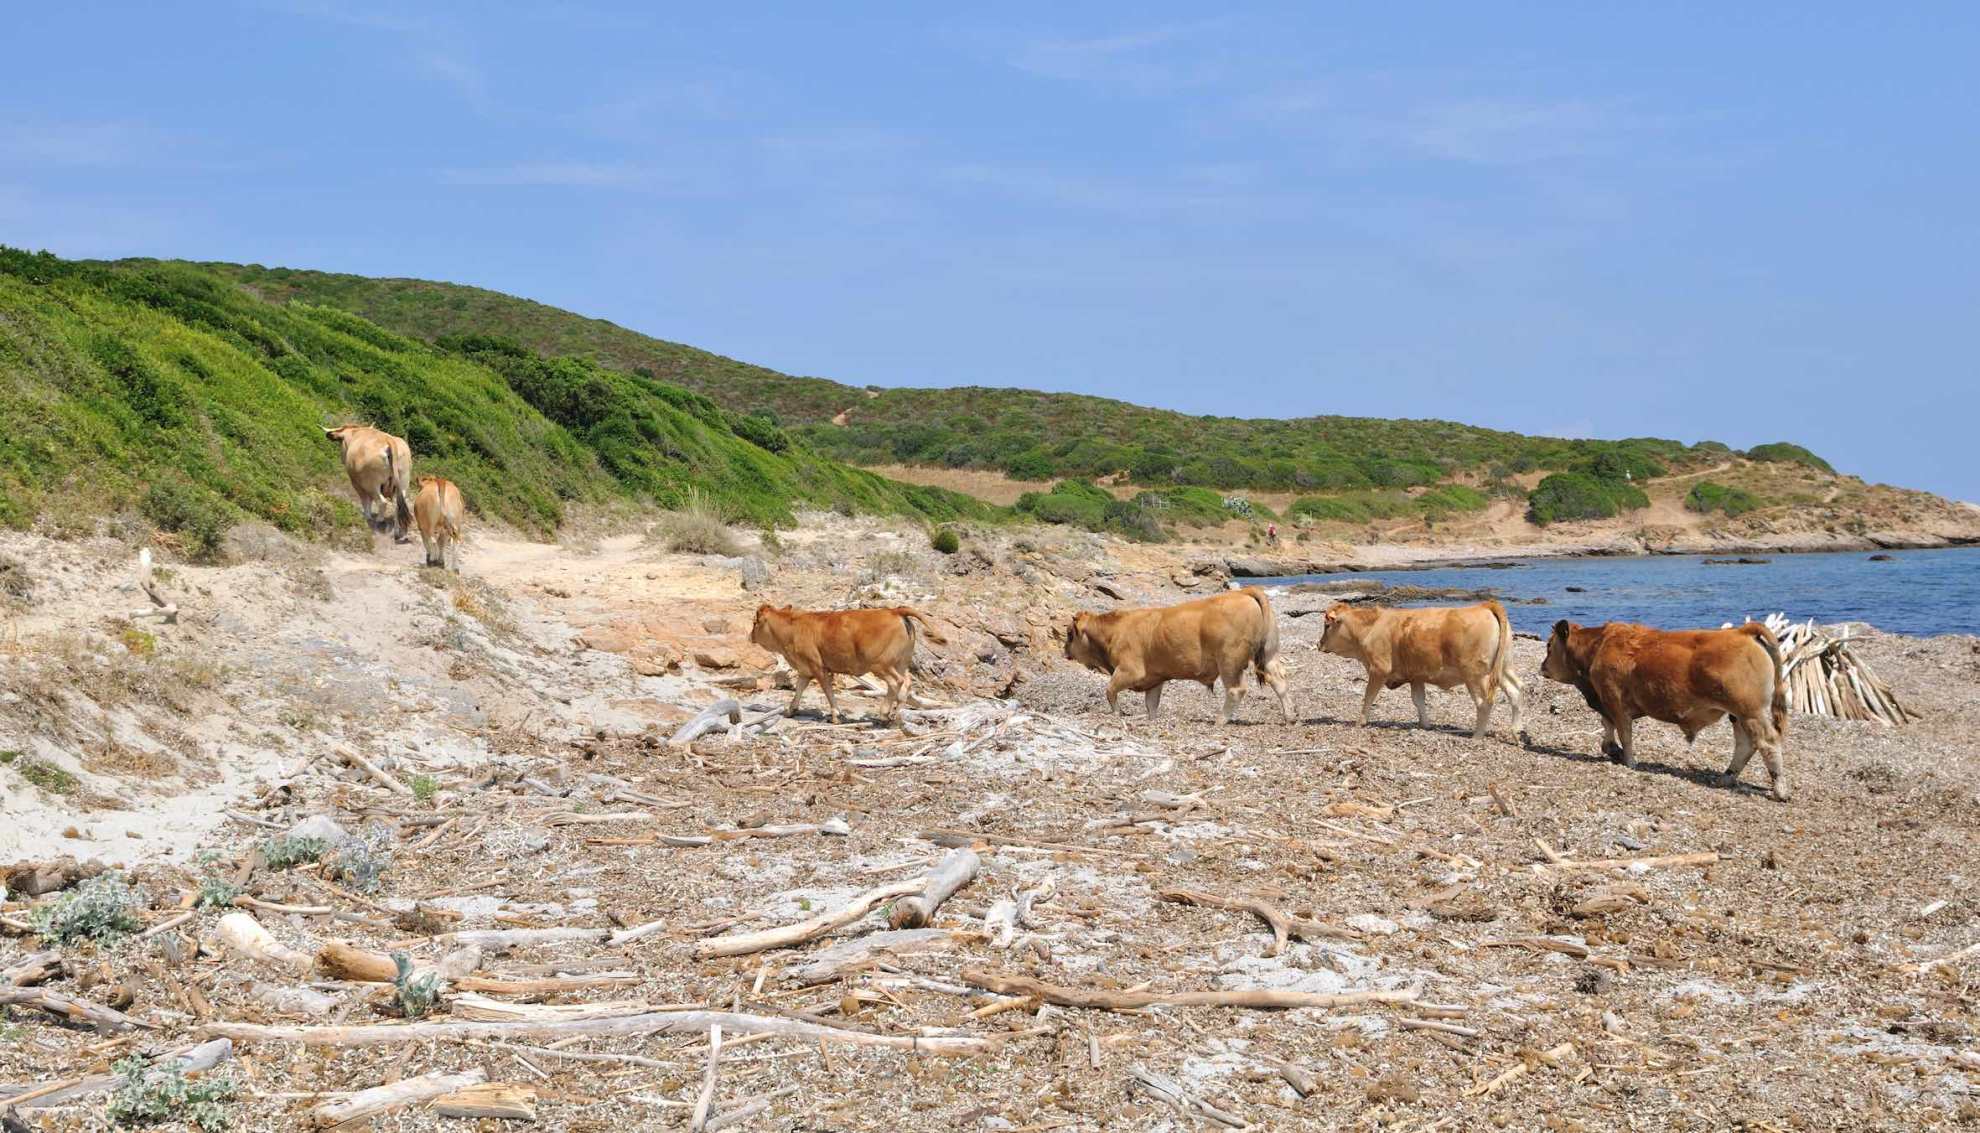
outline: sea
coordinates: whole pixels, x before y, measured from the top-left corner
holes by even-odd
[[[1495,569],[1477,565],[1250,580],[1265,586],[1370,579],[1394,585],[1497,590],[1515,629],[1545,636],[1561,618],[1585,625],[1624,620],[1666,629],[1711,628],[1779,612],[1798,622],[1813,618],[1821,624],[1860,620],[1883,631],[1922,636],[1945,634],[1980,635],[1980,547],[1890,552],[1891,561],[1871,561],[1868,552],[1752,554],[1743,557],[1770,560],[1756,565],[1706,565],[1705,559],[1741,556],[1674,555],[1492,560],[1513,565]],[[1544,604],[1506,601],[1539,598]]]

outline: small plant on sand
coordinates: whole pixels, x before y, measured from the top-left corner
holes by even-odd
[[[262,858],[268,868],[278,870],[286,869],[294,865],[314,863],[320,859],[327,848],[327,841],[321,837],[280,834],[267,839],[261,847]]]
[[[932,548],[943,555],[954,555],[960,548],[960,541],[954,530],[944,527],[936,532],[931,541]]]
[[[233,884],[220,870],[218,854],[212,850],[201,850],[194,859],[202,868],[197,897],[197,907],[204,909],[229,908],[235,900],[246,893],[245,887]]]
[[[422,804],[431,804],[438,787],[438,778],[424,774],[408,774],[403,777],[405,784],[412,792],[415,799]]]
[[[111,1066],[120,1082],[108,1105],[107,1114],[114,1126],[137,1126],[180,1121],[208,1133],[227,1129],[232,1122],[221,1104],[235,1097],[236,1085],[230,1076],[207,1074],[195,1081],[187,1079],[177,1059],[156,1066],[141,1055],[133,1055]]]
[[[438,976],[430,972],[413,979],[413,966],[405,953],[394,952],[391,957],[396,967],[396,973],[392,981],[395,993],[395,1000],[403,1015],[409,1019],[423,1017],[438,1003],[442,986]]]
[[[384,872],[392,866],[391,836],[381,829],[348,837],[338,842],[325,867],[333,879],[363,893],[376,893],[380,889]]]
[[[8,1007],[0,1006],[0,1043],[11,1043],[21,1040],[24,1030],[19,1024],[12,1022]]]
[[[16,770],[28,783],[52,794],[61,795],[73,794],[80,784],[74,775],[58,766],[39,759],[22,757],[12,762]]]
[[[660,542],[669,552],[733,556],[740,554],[742,549],[719,514],[701,493],[691,490],[680,509],[663,516],[658,524],[657,535]]]
[[[29,919],[35,931],[45,942],[62,945],[72,945],[85,940],[111,944],[144,927],[135,912],[144,904],[141,894],[127,883],[120,872],[109,871],[88,879],[57,900],[34,910]]]

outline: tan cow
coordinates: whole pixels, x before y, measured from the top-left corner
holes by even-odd
[[[1360,608],[1337,602],[1325,612],[1325,625],[1318,649],[1363,663],[1367,683],[1357,722],[1365,727],[1371,706],[1383,689],[1409,685],[1421,727],[1429,727],[1425,687],[1433,684],[1445,691],[1463,684],[1477,708],[1474,738],[1484,738],[1499,691],[1512,704],[1512,731],[1519,733],[1523,706],[1522,685],[1507,667],[1513,635],[1503,606],[1491,600],[1469,607],[1404,609]]]
[[[911,669],[915,634],[913,622],[920,622],[931,641],[946,641],[919,611],[906,607],[861,609],[832,612],[797,611],[790,607],[777,608],[766,604],[758,608],[749,639],[760,647],[783,656],[793,669],[796,689],[786,715],[795,715],[807,686],[815,680],[823,685],[833,723],[840,719],[834,691],[834,674],[857,676],[871,671],[886,683],[887,692],[882,718],[894,718],[898,704],[907,698],[912,679]]]
[[[366,519],[373,531],[381,534],[390,531],[398,543],[410,542],[408,530],[413,525],[412,504],[410,493],[412,456],[407,442],[401,438],[367,426],[346,425],[324,430],[326,438],[339,445],[346,471]]]
[[[419,490],[413,509],[415,518],[425,549],[426,566],[447,568],[447,552],[450,544],[459,544],[465,512],[463,497],[457,485],[452,481],[433,476],[422,476],[419,481]],[[454,567],[458,569],[459,550],[456,545]]]
[[[1690,742],[1705,728],[1730,715],[1736,748],[1721,785],[1732,786],[1757,748],[1771,776],[1773,797],[1788,800],[1781,748],[1787,721],[1787,702],[1779,644],[1765,624],[1755,622],[1728,629],[1671,632],[1624,622],[1586,628],[1564,620],[1554,625],[1541,673],[1550,679],[1575,686],[1604,720],[1603,751],[1634,768],[1633,722],[1641,716],[1677,724]]]
[[[1078,613],[1067,631],[1064,656],[1090,669],[1111,675],[1105,692],[1110,709],[1120,713],[1119,692],[1131,690],[1144,692],[1146,716],[1156,716],[1164,683],[1171,680],[1197,681],[1212,690],[1220,678],[1224,684],[1223,722],[1231,723],[1244,695],[1243,678],[1247,666],[1255,666],[1260,684],[1269,686],[1279,698],[1287,724],[1295,721],[1282,661],[1278,660],[1279,632],[1268,597],[1254,586],[1168,607],[1122,610],[1104,614]]]

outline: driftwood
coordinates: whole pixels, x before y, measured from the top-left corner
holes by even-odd
[[[53,993],[41,988],[17,987],[0,987],[0,1006],[19,1006],[37,1009],[72,1022],[88,1023],[107,1033],[137,1029],[156,1029],[156,1024],[132,1017],[110,1007]]]
[[[553,1005],[513,1003],[490,999],[471,993],[456,995],[449,1002],[449,1015],[464,1020],[494,1022],[549,1022],[617,1018],[649,1014],[656,1010],[655,1005],[640,1001],[584,1003]]]
[[[1545,864],[1545,868],[1560,871],[1605,870],[1629,870],[1639,868],[1677,868],[1693,866],[1709,866],[1725,858],[1715,851],[1687,854],[1604,859],[1581,861],[1556,856]]]
[[[1573,1054],[1575,1049],[1572,1043],[1563,1043],[1543,1052],[1533,1052],[1530,1059],[1524,1059],[1488,1082],[1479,1084],[1465,1091],[1465,1096],[1490,1095],[1505,1085],[1530,1072],[1534,1065],[1542,1063],[1556,1065]]]
[[[333,997],[308,988],[261,985],[254,988],[250,998],[278,1015],[329,1016],[336,1008],[339,1002]]]
[[[216,931],[223,943],[233,950],[252,959],[307,975],[315,969],[315,959],[308,954],[283,946],[250,914],[236,912],[222,916]]]
[[[6,1098],[0,1098],[0,1108],[42,1108],[68,1104],[77,1100],[116,1089],[122,1082],[121,1077],[113,1073],[104,1073],[54,1083]],[[154,1067],[152,1073],[158,1073],[171,1064],[184,1073],[204,1072],[231,1058],[233,1044],[228,1039],[218,1038],[187,1050]]]
[[[1271,957],[1279,956],[1285,951],[1289,937],[1295,936],[1305,939],[1359,940],[1361,935],[1351,930],[1291,916],[1257,897],[1229,897],[1190,889],[1164,889],[1157,894],[1164,900],[1184,904],[1249,912],[1263,919],[1271,929],[1275,939],[1264,955]]]
[[[928,872],[921,892],[896,901],[891,908],[888,921],[892,929],[916,929],[925,927],[930,923],[937,909],[957,891],[974,880],[980,867],[980,857],[970,849],[955,849],[946,854],[939,864]]]
[[[397,964],[390,956],[361,949],[345,940],[334,940],[322,945],[313,961],[315,970],[330,978],[355,982],[390,983],[397,979]],[[482,949],[471,944],[443,957],[433,965],[416,967],[412,979],[428,973],[442,980],[452,982],[467,976],[479,968],[483,959]]]
[[[476,1022],[427,1022],[362,1026],[275,1026],[227,1022],[207,1023],[198,1030],[201,1035],[243,1042],[289,1042],[311,1047],[344,1047],[477,1039],[504,1041],[513,1038],[635,1036],[666,1032],[702,1034],[716,1024],[740,1034],[768,1034],[811,1042],[832,1041],[941,1055],[972,1055],[995,1049],[999,1040],[969,1035],[905,1036],[867,1034],[782,1018],[709,1011],[673,1011],[615,1018],[567,1021]]]
[[[978,844],[1009,846],[1137,859],[1146,858],[1146,854],[1087,846],[1071,843],[1033,840],[1015,837],[953,830],[936,829],[919,833],[917,837],[941,846],[953,848],[971,848]]]
[[[842,819],[833,819],[819,824],[792,824],[716,831],[703,835],[654,835],[650,844],[678,847],[695,847],[754,838],[776,838],[810,834],[846,836],[851,833],[850,826]],[[636,812],[628,814],[596,815],[552,815],[544,820],[546,825],[586,824],[617,821],[636,821],[657,820],[663,816]]]
[[[469,976],[453,980],[453,986],[457,991],[511,995],[536,995],[559,994],[595,988],[627,986],[643,982],[639,975],[629,972],[611,972],[588,976],[515,980]]]
[[[532,1122],[536,1121],[536,1091],[529,1086],[515,1083],[482,1083],[437,1098],[432,1105],[432,1112],[439,1116],[465,1118],[486,1118]]]
[[[177,605],[162,594],[157,587],[153,577],[153,565],[150,548],[142,548],[139,553],[139,583],[152,604],[148,607],[132,610],[125,616],[131,621],[159,616],[166,624],[175,624],[179,611]]]
[[[908,929],[874,933],[808,954],[805,963],[786,970],[785,978],[799,986],[810,986],[830,982],[869,966],[884,956],[898,956],[912,953],[946,950],[957,946],[964,937],[946,929]]]
[[[907,881],[869,890],[838,909],[825,912],[802,922],[735,936],[717,938],[697,944],[696,953],[703,957],[737,956],[794,945],[826,934],[864,917],[880,902],[920,891],[923,883],[919,881]]]
[[[4,886],[8,891],[31,898],[62,890],[106,871],[108,867],[99,861],[78,862],[71,856],[47,862],[21,862],[7,867],[4,874]]]
[[[688,1133],[704,1133],[710,1111],[712,1106],[718,1071],[722,1042],[721,1027],[719,1023],[710,1027],[709,1038],[710,1048],[704,1076],[703,1085],[693,1109]]]
[[[1791,622],[1782,612],[1765,617],[1764,623],[1775,635],[1782,657],[1782,678],[1791,711],[1850,720],[1874,721],[1898,727],[1919,716],[1901,703],[1890,685],[1877,677],[1869,665],[1851,650],[1847,633],[1831,638],[1810,619],[1804,623]]]
[[[679,728],[667,742],[674,747],[684,746],[703,735],[720,727],[724,717],[731,725],[739,725],[741,721],[741,704],[734,698],[725,698],[705,708],[694,717]]]
[[[1129,1092],[1140,1091],[1175,1109],[1187,1120],[1193,1124],[1195,1118],[1201,1117],[1229,1128],[1242,1130],[1251,1128],[1245,1120],[1215,1107],[1203,1099],[1186,1091],[1181,1085],[1169,1079],[1152,1074],[1143,1068],[1138,1067],[1130,1072]]]
[[[363,1120],[417,1103],[450,1094],[485,1081],[486,1071],[478,1067],[468,1071],[455,1073],[431,1072],[396,1082],[367,1089],[317,1107],[310,1114],[310,1125],[316,1128],[331,1128]]]
[[[1064,988],[1027,977],[1002,975],[972,970],[961,973],[963,981],[1004,995],[1031,996],[1058,1005],[1109,1010],[1129,1010],[1157,1006],[1211,1006],[1274,1009],[1328,1008],[1368,1003],[1412,1002],[1419,996],[1415,990],[1379,991],[1374,990],[1333,994],[1300,992],[1277,989],[1255,989],[1219,991],[1144,992]]]
[[[1511,938],[1480,941],[1479,947],[1521,947],[1536,951],[1549,951],[1561,953],[1577,959],[1587,959],[1592,951],[1583,943],[1546,936],[1527,936]]]
[[[412,790],[404,783],[388,774],[351,748],[345,745],[339,744],[333,747],[334,752],[380,785],[393,792],[409,798],[414,796]]]
[[[489,930],[460,930],[439,938],[461,947],[476,946],[488,951],[500,952],[511,949],[552,943],[579,942],[598,942],[606,940],[611,933],[607,929],[561,927],[555,928]]]
[[[706,1133],[715,1133],[747,1121],[768,1109],[777,1100],[794,1095],[798,1090],[797,1085],[787,1085],[763,1097],[748,1100],[727,1111],[709,1118],[704,1128]]]
[[[0,984],[10,985],[14,987],[30,987],[58,978],[66,971],[66,965],[62,954],[58,949],[29,954],[13,966],[0,970]]]

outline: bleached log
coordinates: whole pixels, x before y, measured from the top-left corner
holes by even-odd
[[[548,1022],[616,1018],[649,1014],[655,1010],[654,1005],[641,1001],[612,1002],[553,1005],[514,1003],[490,999],[470,992],[453,996],[449,1002],[449,1015],[466,1020],[494,1022]]]
[[[1001,975],[980,971],[964,971],[961,977],[966,982],[1006,995],[1031,996],[1058,1005],[1109,1010],[1127,1010],[1158,1006],[1211,1006],[1274,1009],[1328,1008],[1368,1003],[1398,1003],[1415,1001],[1419,993],[1413,989],[1390,991],[1366,991],[1332,994],[1299,992],[1280,989],[1250,989],[1222,991],[1145,992],[1064,988],[1027,977]]]
[[[322,946],[314,958],[315,969],[329,978],[354,982],[389,983],[397,979],[397,964],[389,955],[363,950],[344,940],[333,940]],[[465,977],[478,970],[484,958],[482,949],[472,944],[445,955],[435,964],[414,966],[411,979],[417,980],[428,975],[449,983]]]
[[[972,849],[954,849],[925,875],[922,891],[893,902],[889,916],[889,926],[895,930],[923,928],[931,922],[935,913],[954,893],[974,880],[980,868],[980,858]]]
[[[338,744],[333,747],[334,752],[380,785],[395,793],[409,798],[414,796],[412,790],[406,784],[391,776],[351,748],[346,745]]]
[[[1186,1090],[1176,1082],[1150,1073],[1145,1068],[1137,1067],[1130,1074],[1130,1091],[1138,1089],[1163,1103],[1172,1107],[1193,1124],[1193,1119],[1200,1116],[1232,1129],[1245,1130],[1251,1127],[1245,1120],[1222,1110]]]
[[[413,1104],[449,1094],[486,1081],[486,1070],[477,1067],[468,1071],[453,1073],[431,1072],[397,1082],[370,1088],[317,1107],[310,1112],[309,1124],[316,1128],[331,1128],[389,1113]]]
[[[253,1001],[279,1015],[328,1016],[337,1008],[338,1001],[335,997],[307,988],[262,984],[255,987],[250,995]]]
[[[250,914],[237,912],[224,915],[219,922],[216,931],[222,942],[235,951],[252,959],[307,975],[314,970],[315,960],[311,955],[283,946]]]
[[[38,985],[59,977],[64,973],[66,967],[63,955],[58,949],[29,954],[12,966],[0,970],[0,983],[17,987],[28,987]]]
[[[513,980],[469,976],[453,981],[453,986],[456,991],[510,995],[545,995],[607,987],[619,987],[635,985],[643,982],[643,978],[633,972],[613,972],[587,976]]]
[[[157,1024],[133,1017],[106,1006],[54,993],[43,988],[29,987],[0,987],[0,1006],[19,1006],[37,1009],[72,1022],[86,1022],[105,1032],[118,1032],[136,1029],[157,1029]]]
[[[208,1023],[199,1028],[199,1034],[242,1042],[289,1042],[311,1047],[345,1047],[479,1039],[500,1041],[520,1038],[636,1036],[665,1032],[703,1034],[716,1023],[738,1035],[767,1034],[811,1042],[828,1041],[919,1052],[934,1055],[972,1055],[996,1049],[997,1039],[966,1035],[909,1036],[869,1034],[777,1017],[706,1011],[676,1011],[615,1018],[568,1021],[471,1022],[427,1022],[362,1026],[275,1026],[227,1022]]]
[[[877,888],[859,895],[843,906],[794,924],[705,941],[696,946],[696,954],[703,957],[737,956],[794,945],[826,934],[862,918],[880,902],[917,892],[922,888],[922,881],[907,881]]]
[[[721,721],[726,718],[730,724],[741,725],[741,704],[734,698],[725,698],[705,708],[678,729],[669,740],[669,745],[675,747],[684,746],[708,732],[721,727]]]
[[[553,928],[491,930],[461,930],[437,938],[461,947],[474,946],[493,952],[545,944],[573,942],[599,942],[609,938],[609,930],[597,928],[557,927]]]
[[[1274,938],[1265,955],[1272,958],[1283,954],[1290,937],[1296,936],[1302,939],[1326,939],[1358,941],[1361,935],[1351,930],[1291,916],[1258,897],[1231,897],[1190,889],[1165,889],[1157,893],[1162,899],[1182,904],[1229,909],[1251,913],[1265,921],[1271,930]]]
[[[66,1105],[79,1099],[110,1091],[120,1086],[123,1079],[113,1072],[88,1076],[50,1088],[44,1087],[10,1097],[0,1097],[0,1109],[14,1108],[29,1109]],[[190,1074],[207,1071],[231,1058],[233,1043],[227,1038],[215,1038],[190,1049],[158,1064],[146,1076],[160,1074],[171,1065],[183,1073]]]
[[[151,606],[131,611],[126,615],[129,620],[136,620],[154,617],[162,618],[166,624],[175,624],[179,610],[176,604],[168,599],[158,590],[153,575],[153,563],[150,548],[142,548],[139,553],[139,584],[151,602]]]
[[[964,937],[948,930],[923,928],[874,933],[809,954],[804,963],[785,971],[784,978],[799,986],[811,986],[832,981],[871,965],[882,956],[897,956],[950,949],[957,946]]]
[[[1556,1065],[1573,1054],[1575,1049],[1572,1043],[1562,1043],[1551,1049],[1533,1056],[1534,1062],[1520,1061],[1490,1081],[1471,1087],[1464,1092],[1466,1097],[1492,1094],[1505,1085],[1529,1073],[1534,1064],[1541,1063]]]
[[[798,1088],[795,1084],[782,1087],[765,1096],[744,1101],[732,1109],[709,1118],[704,1128],[706,1133],[715,1133],[750,1120],[766,1110],[777,1100],[797,1094]]]
[[[445,1117],[510,1120],[536,1122],[536,1092],[531,1086],[515,1083],[483,1083],[437,1098],[431,1107],[434,1114]]]
[[[1539,867],[1559,871],[1604,870],[1626,870],[1638,868],[1673,868],[1693,866],[1708,866],[1722,860],[1724,856],[1716,852],[1702,852],[1686,854],[1591,860],[1564,860],[1549,862]]]

